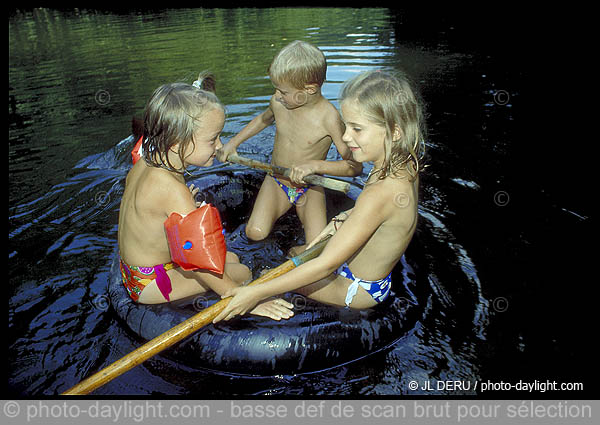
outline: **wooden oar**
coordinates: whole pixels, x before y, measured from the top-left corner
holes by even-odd
[[[230,154],[227,159],[227,161],[246,166],[268,172],[282,175],[289,178],[290,170],[291,169],[257,161],[234,154]],[[321,186],[333,190],[340,191],[347,194],[350,189],[350,184],[347,182],[318,175],[309,175],[303,179],[306,183]]]
[[[229,303],[232,298],[226,298],[219,301],[145,344],[61,394],[64,395],[83,395],[88,394],[108,382],[133,368],[151,357],[185,338],[211,322]],[[266,282],[291,270],[299,265],[317,257],[321,253],[329,238],[327,237],[311,248],[271,270],[248,285],[254,285]]]

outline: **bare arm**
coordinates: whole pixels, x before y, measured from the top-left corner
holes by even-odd
[[[306,247],[306,251],[312,247],[329,235],[333,236],[350,215],[353,209],[354,208],[344,211],[343,211],[336,215],[314,240],[309,243]]]
[[[194,195],[198,192],[197,188],[189,188],[184,184],[173,184],[165,194],[166,198],[164,203],[167,207],[166,213],[168,217],[172,212],[176,212],[184,216],[194,211],[197,207]],[[221,296],[239,285],[227,274],[227,267],[222,275],[199,269],[187,272],[182,271],[182,273],[187,273],[200,281]]]
[[[228,141],[217,153],[217,157],[219,161],[224,162],[230,154],[237,154],[237,149],[243,142],[257,134],[274,123],[274,114],[270,104],[269,107],[263,112],[254,118],[237,134]]]
[[[362,163],[354,161],[352,158],[351,151],[343,141],[342,137],[344,130],[344,126],[336,110],[334,114],[326,117],[324,123],[325,127],[343,160],[332,161],[322,160],[311,160],[292,168],[290,175],[290,179],[296,183],[303,183],[303,178],[309,175],[314,174],[350,177],[354,177],[360,175],[362,171]]]
[[[233,298],[227,307],[213,321],[227,320],[239,314],[244,314],[261,300],[274,295],[288,292],[313,283],[330,275],[342,264],[354,255],[370,238],[384,221],[390,213],[389,203],[376,190],[369,193],[363,192],[352,212],[331,239],[319,257],[299,266],[287,273],[263,284],[252,287],[236,288],[225,295],[232,295]],[[365,194],[369,196],[361,197]]]
[[[354,177],[361,174],[362,170],[362,163],[354,161],[353,159],[343,159],[341,160],[330,161],[324,160],[311,160],[298,166],[292,167],[290,174],[290,179],[296,183],[299,184],[303,183],[303,178],[312,174],[327,175],[345,177]]]

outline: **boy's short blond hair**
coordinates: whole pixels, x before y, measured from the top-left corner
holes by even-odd
[[[298,89],[302,89],[309,84],[316,84],[320,87],[325,83],[327,66],[324,54],[316,47],[306,42],[296,40],[280,50],[273,60],[268,70],[269,75],[272,81],[277,82],[286,82]]]

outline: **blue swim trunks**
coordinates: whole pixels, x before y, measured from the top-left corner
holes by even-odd
[[[298,200],[310,187],[289,187],[278,180],[278,179],[271,175],[271,176],[279,186],[284,192],[288,198],[289,202],[295,205]]]
[[[346,296],[345,303],[348,307],[352,303],[353,299],[356,294],[359,285],[365,289],[377,303],[380,303],[388,297],[391,287],[391,273],[386,277],[382,279],[374,281],[369,281],[354,277],[347,264],[345,262],[335,273],[353,281],[348,288]]]

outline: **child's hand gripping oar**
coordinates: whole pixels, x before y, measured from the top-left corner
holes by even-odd
[[[231,154],[227,157],[227,161],[264,171],[270,173],[279,174],[289,178],[290,173],[290,169],[288,168],[277,166],[243,157],[236,154]],[[340,191],[347,194],[351,185],[347,182],[318,175],[311,175],[304,177],[304,181],[309,184],[321,186],[333,190]]]
[[[83,395],[88,394],[103,385],[145,361],[149,358],[180,341],[211,322],[229,303],[232,298],[227,298],[219,301],[145,344],[93,375],[61,394],[64,395]],[[310,249],[289,260],[277,267],[269,271],[248,285],[260,284],[275,278],[316,257],[321,253],[329,239],[324,239]]]

